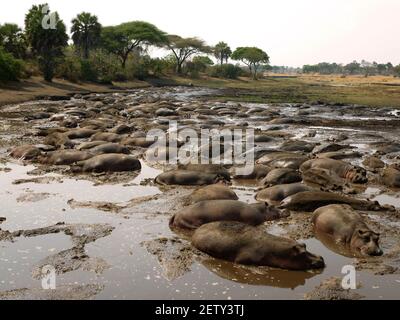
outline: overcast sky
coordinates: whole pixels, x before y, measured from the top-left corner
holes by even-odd
[[[128,21],[139,20],[151,22],[166,32],[183,36],[196,36],[205,40],[208,44],[213,45],[220,41],[226,41],[233,49],[238,46],[258,46],[270,54],[272,65],[300,66],[324,61],[343,63],[364,59],[370,61],[400,63],[400,0],[218,0],[95,0],[47,0],[52,11],[57,10],[69,29],[72,18],[78,13],[86,11],[96,14],[103,25],[113,25]],[[33,0],[6,0],[0,12],[0,23],[13,22],[22,26],[25,14],[32,5],[46,2]]]

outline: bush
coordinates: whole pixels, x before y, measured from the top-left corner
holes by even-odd
[[[71,56],[66,56],[64,60],[57,66],[56,75],[58,77],[60,77],[75,83],[82,79],[82,74],[81,63],[80,58],[74,55],[69,55]]]
[[[15,59],[10,53],[6,53],[2,47],[0,47],[0,81],[13,81],[18,80],[22,75],[23,67],[23,63],[20,59]]]
[[[115,79],[118,72],[121,72],[120,62],[115,56],[108,53],[102,50],[97,50],[92,52],[88,60],[84,64],[83,78],[87,81],[96,81],[96,82],[109,84]]]
[[[225,65],[220,65],[212,66],[208,68],[208,75],[212,77],[223,78],[231,79],[235,79],[243,74],[243,71],[239,66],[231,64],[223,64]]]

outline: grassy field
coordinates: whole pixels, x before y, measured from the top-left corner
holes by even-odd
[[[216,88],[226,88],[226,96],[219,97],[219,99],[226,99],[251,102],[291,102],[296,103],[322,101],[323,102],[335,103],[358,104],[372,106],[379,106],[383,107],[388,106],[400,107],[400,78],[377,76],[366,77],[362,76],[324,76],[300,75],[298,76],[272,75],[257,81],[253,81],[248,79],[230,80],[225,80],[212,78],[190,79],[174,78],[176,82],[184,84],[192,83],[194,85]]]
[[[57,79],[51,84],[45,82],[39,78],[34,78],[0,86],[0,105],[31,100],[44,95],[65,95],[69,93],[86,91],[97,92],[107,92],[124,89],[130,89],[144,87],[156,84],[160,85],[177,84],[186,85],[191,84],[198,86],[223,89],[222,94],[215,97],[216,99],[266,103],[283,102],[294,103],[313,102],[320,101],[330,103],[337,103],[356,104],[385,107],[385,106],[400,107],[400,78],[377,76],[366,77],[362,76],[346,76],[300,75],[296,76],[284,75],[270,75],[263,79],[256,81],[245,78],[234,80],[227,80],[205,77],[194,79],[178,77],[170,77],[158,80],[117,83],[108,86],[89,83],[83,83],[77,84]]]

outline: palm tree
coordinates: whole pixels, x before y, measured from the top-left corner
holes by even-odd
[[[72,38],[77,49],[78,49],[86,60],[89,56],[89,51],[93,48],[99,43],[101,31],[101,25],[98,21],[98,17],[89,13],[83,12],[79,14],[72,21],[72,26],[71,28]]]
[[[231,56],[232,52],[230,48],[227,43],[223,42],[219,42],[214,48],[214,56],[219,60],[221,65],[222,65],[225,60],[226,64],[228,62],[228,58]]]

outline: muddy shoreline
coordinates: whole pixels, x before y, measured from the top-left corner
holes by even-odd
[[[184,299],[197,298],[220,299],[292,299],[381,298],[396,299],[399,285],[400,232],[398,211],[364,211],[363,216],[368,224],[381,234],[381,245],[385,253],[382,257],[362,259],[341,255],[316,239],[312,230],[310,212],[292,212],[289,217],[265,223],[265,231],[306,243],[308,248],[324,257],[327,267],[319,271],[296,272],[265,267],[247,267],[212,258],[191,247],[189,238],[173,233],[167,225],[172,214],[187,205],[187,197],[198,187],[184,186],[162,186],[155,183],[154,178],[171,167],[147,162],[144,147],[129,146],[129,153],[141,160],[140,172],[98,173],[72,173],[69,165],[47,164],[10,158],[9,151],[23,144],[44,145],[43,131],[59,127],[62,121],[75,119],[80,127],[91,119],[104,120],[105,126],[95,130],[110,133],[116,126],[130,124],[134,128],[129,137],[156,127],[167,131],[167,120],[179,120],[183,126],[205,127],[256,128],[258,135],[266,137],[256,147],[262,150],[289,148],[301,153],[309,147],[321,147],[321,142],[343,144],[353,153],[345,160],[360,166],[367,156],[376,155],[387,165],[398,162],[400,149],[395,148],[398,135],[399,110],[354,106],[338,106],[322,104],[257,104],[214,101],[214,97],[225,94],[217,90],[182,87],[162,87],[98,94],[79,93],[68,100],[49,99],[4,106],[0,110],[0,200],[4,205],[0,212],[0,247],[0,299],[52,298],[57,299],[80,298],[84,299],[119,298],[125,299],[168,298]],[[368,169],[369,183],[353,190],[351,196],[360,199],[378,200],[382,204],[400,208],[398,190],[382,185],[379,179],[382,169]],[[361,286],[350,294],[341,291],[333,277],[341,277],[341,266],[353,264],[358,271]],[[234,179],[231,186],[242,202],[255,203],[255,195],[261,188],[259,181]],[[40,289],[41,269],[46,264],[54,265],[60,287],[51,295]],[[88,142],[88,138],[71,139],[75,146]]]

